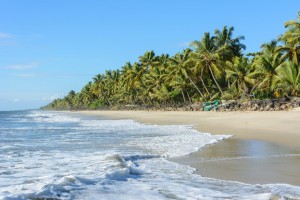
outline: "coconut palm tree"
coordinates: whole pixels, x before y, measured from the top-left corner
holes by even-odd
[[[281,92],[287,95],[298,96],[300,93],[300,79],[299,81],[300,73],[299,66],[294,63],[290,61],[283,63],[282,66],[276,69],[277,72],[281,78],[280,84],[279,88],[280,87]]]
[[[282,37],[281,35],[281,39],[292,46],[294,46],[296,44],[300,45],[300,10],[298,13],[298,21],[293,20],[285,22],[285,27],[289,29]]]
[[[147,51],[144,55],[139,57],[139,61],[143,67],[143,71],[146,71],[144,72],[151,70],[156,66],[159,64],[159,63],[156,56],[155,55],[154,51]]]
[[[211,36],[210,38],[210,33],[205,33],[201,40],[199,41],[194,41],[190,44],[195,50],[191,55],[192,60],[194,60],[195,64],[199,69],[199,71],[204,71],[205,73],[209,73],[221,94],[223,93],[222,89],[218,83],[217,78],[222,76],[222,70],[220,66],[221,58],[220,60],[220,55],[218,49],[215,45],[214,40]]]
[[[244,36],[239,36],[235,38],[232,38],[233,36],[234,27],[231,27],[227,28],[227,26],[224,26],[222,30],[223,31],[221,31],[217,29],[215,30],[215,34],[213,37],[214,43],[215,41],[215,45],[219,50],[223,50],[219,53],[223,56],[223,59],[228,60],[232,60],[230,59],[236,56],[241,56],[242,54],[242,50],[243,50],[247,49],[245,45],[240,43],[240,41],[245,39]]]
[[[260,83],[257,87],[262,90],[269,91],[272,93],[274,93],[276,87],[281,78],[278,76],[277,69],[281,66],[282,62],[281,55],[280,53],[269,54],[263,53],[262,54],[257,56],[254,60],[253,65],[259,72],[261,74],[261,78]]]
[[[106,83],[106,76],[103,74],[98,74],[93,78],[94,82],[91,86],[90,91],[91,92],[96,96],[96,99],[101,100],[103,102],[105,102],[105,104],[111,106],[112,104],[109,98],[109,90],[107,90]]]
[[[298,65],[300,64],[300,48],[299,44],[295,44],[294,46],[289,46],[291,45],[285,46],[279,46],[276,50],[276,52],[282,53],[283,55],[281,59],[282,59],[282,62],[288,60],[293,62]]]
[[[91,88],[92,90],[92,82],[88,82],[82,89],[81,92],[83,95],[83,101],[85,105],[88,105],[96,99],[98,97],[92,92]]]
[[[181,78],[181,80],[188,79],[193,86],[199,93],[202,97],[204,97],[203,93],[200,90],[196,84],[192,79],[190,75],[191,73],[192,65],[191,65],[192,63],[189,56],[192,51],[191,49],[186,49],[182,52],[184,53],[178,53],[174,56],[170,58],[170,76],[180,76],[185,78]]]
[[[284,46],[279,46],[276,51],[279,52],[283,53],[283,55],[282,59],[284,60],[288,60],[292,61],[298,65],[300,64],[300,11],[298,14],[298,21],[296,21],[292,20],[285,23],[285,27],[288,28],[288,29],[285,34],[279,37],[279,40],[283,42],[284,44]]]
[[[239,57],[235,57],[232,62],[227,61],[226,64],[226,78],[230,81],[231,85],[234,85],[237,89],[239,91],[245,96],[248,96],[249,93],[251,88],[255,85],[256,80],[255,78],[259,73],[260,72],[256,71],[251,72],[251,69],[247,58]]]

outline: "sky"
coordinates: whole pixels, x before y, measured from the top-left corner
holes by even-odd
[[[300,0],[290,0],[286,1],[274,0],[214,0],[208,1],[198,0],[88,0],[0,0],[0,110],[14,110],[38,108],[49,103],[56,98],[63,97],[71,90],[80,91],[82,87],[96,75],[110,69],[119,69],[127,62],[134,62],[147,51],[154,50],[156,54],[167,53],[172,55],[189,47],[189,43],[194,40],[200,40],[205,31],[213,33],[215,29],[222,29],[225,25],[235,27],[234,36],[245,36],[243,43],[247,46],[246,53],[259,51],[261,44],[272,40],[285,31],[284,22],[297,19],[297,14],[300,9]]]

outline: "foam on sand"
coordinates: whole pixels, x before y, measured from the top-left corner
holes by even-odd
[[[162,199],[267,199],[300,198],[300,188],[295,186],[275,184],[265,185],[253,185],[230,181],[226,181],[201,177],[200,175],[194,174],[194,168],[169,161],[165,158],[187,155],[207,145],[229,137],[228,135],[213,135],[196,131],[189,126],[171,125],[159,126],[142,124],[129,120],[90,120],[74,117],[60,113],[39,112],[27,116],[31,121],[22,123],[31,123],[32,131],[22,132],[22,139],[16,147],[13,142],[8,148],[0,148],[0,199],[37,199],[41,198],[62,199]],[[20,137],[20,132],[4,135],[3,139],[8,141],[11,137]],[[49,129],[56,126],[65,128],[63,129]],[[48,129],[39,129],[41,123]]]

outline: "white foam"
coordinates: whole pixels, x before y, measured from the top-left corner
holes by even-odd
[[[135,147],[143,148],[152,153],[161,155],[167,157],[171,157],[187,155],[198,150],[206,145],[211,144],[223,139],[231,137],[228,135],[212,135],[208,133],[202,133],[195,130],[190,127],[192,126],[174,125],[169,125],[161,126],[141,124],[130,120],[83,120],[79,123],[82,127],[90,129],[90,130],[95,129],[104,131],[107,130],[114,130],[114,134],[122,134],[125,130],[127,134],[136,135],[137,137],[130,138],[125,145]]]
[[[32,118],[32,120],[36,121],[37,122],[41,122],[56,123],[60,123],[75,122],[79,122],[80,120],[80,118],[72,117],[68,115],[62,113],[52,112],[37,111],[33,111],[32,113],[27,115],[27,117]]]
[[[181,156],[196,151],[204,146],[228,137],[228,135],[214,135],[199,132],[188,126],[157,126],[140,124],[130,120],[86,120],[62,114],[37,112],[28,117],[35,122],[50,122],[49,129],[35,129],[41,138],[30,137],[27,141],[25,136],[16,144],[0,149],[5,154],[1,155],[0,166],[0,199],[35,199],[39,198],[76,199],[162,199],[243,199],[255,199],[259,200],[272,199],[300,199],[300,188],[296,186],[275,184],[263,185],[255,185],[205,178],[193,173],[196,169],[168,161],[165,157]],[[70,131],[62,132],[58,129],[51,130],[51,123],[55,127],[67,127]],[[59,125],[65,122],[77,122],[70,125]]]
[[[153,128],[153,132],[158,133],[154,136],[149,137],[141,136],[138,138],[134,139],[128,142],[128,145],[132,145],[142,147],[154,153],[167,157],[184,156],[196,151],[209,144],[215,143],[220,140],[231,137],[228,135],[212,135],[208,133],[202,133],[192,129],[190,126],[157,126],[153,127],[150,125],[143,125],[149,128]]]

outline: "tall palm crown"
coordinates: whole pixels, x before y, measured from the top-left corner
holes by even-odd
[[[195,52],[192,53],[191,57],[194,61],[196,65],[199,69],[199,71],[204,70],[205,72],[210,74],[216,85],[218,89],[221,93],[222,94],[223,92],[221,88],[218,83],[217,78],[221,76],[222,72],[220,65],[221,58],[220,57],[219,51],[217,46],[215,45],[214,38],[210,36],[210,33],[204,33],[204,34],[203,38],[199,41],[193,41],[190,45],[194,48]]]
[[[234,57],[235,56],[241,56],[242,54],[242,50],[246,50],[246,46],[239,41],[246,39],[243,37],[245,36],[239,36],[235,38],[233,38],[233,35],[234,27],[231,27],[227,28],[227,26],[224,26],[221,32],[219,29],[216,29],[215,31],[215,35],[213,38],[214,41],[217,48],[222,50],[221,54],[228,60]]]
[[[300,11],[298,14],[298,21],[292,20],[285,23],[285,27],[288,28],[288,31],[283,35],[279,37],[279,40],[283,42],[284,42],[284,46],[279,46],[277,50],[277,52],[281,52],[284,54],[283,57],[284,60],[288,60],[292,61],[298,65],[300,64]]]
[[[152,69],[159,64],[159,63],[156,56],[155,55],[154,51],[147,51],[144,55],[139,57],[139,60],[144,69],[144,71],[148,71],[148,70]]]

